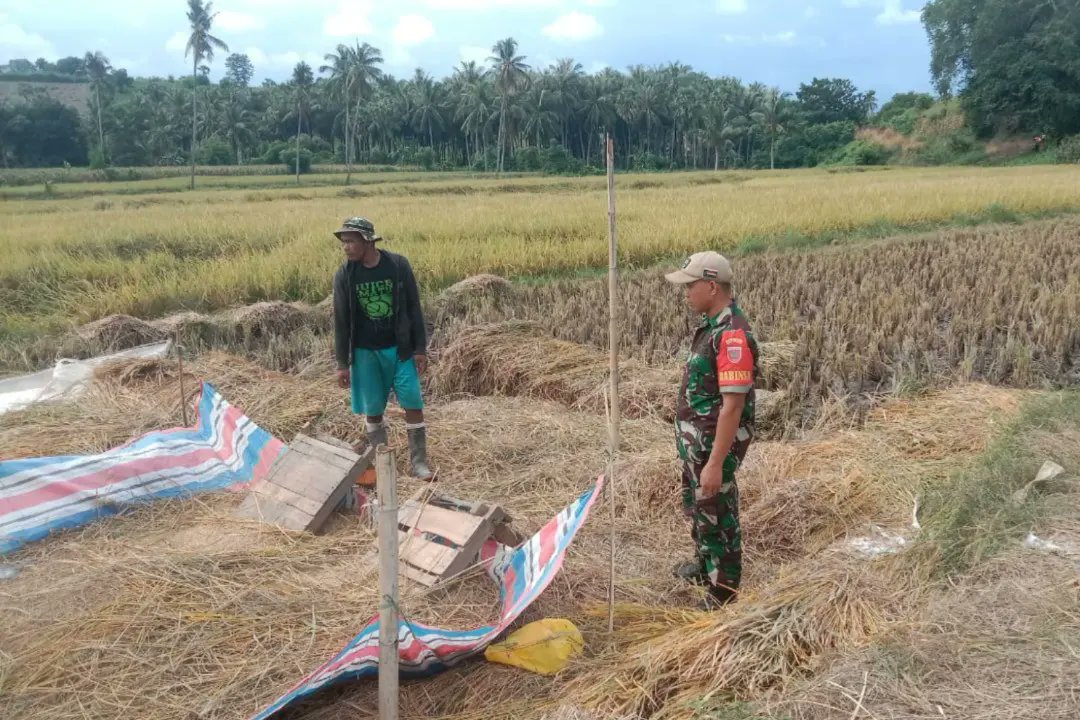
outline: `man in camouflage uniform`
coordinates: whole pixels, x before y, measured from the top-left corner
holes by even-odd
[[[697,550],[697,559],[675,569],[680,578],[708,586],[707,608],[735,600],[741,577],[741,536],[735,475],[752,440],[754,425],[754,386],[758,373],[758,349],[747,320],[732,294],[733,273],[729,261],[714,251],[691,255],[681,269],[665,276],[669,282],[684,286],[688,303],[703,319],[695,333],[678,398],[676,414],[677,447],[683,463],[683,508],[693,521],[692,537]]]

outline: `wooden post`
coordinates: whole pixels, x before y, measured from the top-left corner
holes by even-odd
[[[398,720],[399,680],[398,631],[398,507],[394,453],[385,445],[380,445],[376,452],[377,487],[379,522],[378,526],[380,603],[379,608],[379,644],[380,648],[378,678],[379,720]]]
[[[613,633],[614,625],[615,578],[615,551],[616,545],[615,522],[615,480],[614,467],[619,444],[620,405],[619,392],[619,365],[618,282],[618,268],[614,168],[614,141],[608,134],[606,151],[607,161],[609,239],[609,370],[608,462],[606,479],[610,519],[610,556],[608,614],[608,630]]]
[[[182,351],[179,341],[179,329],[174,333],[174,344],[176,348],[178,361],[179,385],[181,410],[182,414],[183,426],[188,428],[188,419],[187,404],[184,382],[184,373]]]

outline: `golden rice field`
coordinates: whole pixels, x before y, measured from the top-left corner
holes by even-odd
[[[387,247],[408,254],[425,288],[431,291],[481,271],[511,276],[564,275],[607,266],[606,198],[604,178],[489,178],[380,172],[360,177],[354,186],[253,190],[249,188],[127,194],[140,183],[109,183],[100,188],[112,195],[64,199],[7,199],[0,201],[0,340],[12,341],[117,313],[156,317],[183,309],[204,311],[269,299],[318,301],[328,294],[331,274],[341,259],[331,232],[346,215],[369,215],[388,239]],[[801,171],[632,175],[618,177],[619,241],[624,265],[641,266],[706,247],[726,251],[839,240],[854,234],[885,234],[902,228],[1069,212],[1080,209],[1080,167],[894,169],[870,172]],[[252,178],[215,178],[226,183]]]

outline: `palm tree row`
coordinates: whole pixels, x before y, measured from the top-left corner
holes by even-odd
[[[412,77],[398,80],[382,71],[382,52],[366,43],[339,44],[317,71],[300,62],[288,83],[246,87],[246,79],[210,83],[202,69],[225,44],[211,33],[214,14],[210,2],[188,0],[192,31],[187,50],[193,61],[191,82],[139,81],[124,97],[111,99],[106,117],[98,119],[98,145],[104,147],[107,127],[111,130],[110,154],[134,161],[163,162],[180,151],[194,162],[200,143],[217,136],[235,162],[267,153],[275,142],[291,140],[298,171],[302,141],[315,153],[344,162],[350,179],[356,162],[438,164],[503,172],[524,147],[546,152],[554,146],[583,165],[599,164],[603,135],[613,135],[621,163],[641,167],[709,167],[776,166],[785,135],[806,124],[799,112],[800,102],[774,88],[729,77],[711,77],[679,62],[659,67],[632,66],[626,73],[607,68],[588,75],[575,60],[563,59],[544,69],[533,68],[512,37],[496,42],[486,63],[463,62],[441,81],[418,69]],[[176,138],[176,120],[170,109],[186,96],[192,118],[190,142]],[[87,55],[86,66],[98,92],[109,69],[106,58]],[[150,94],[163,112],[140,96]]]
[[[588,164],[593,161],[602,134],[614,133],[624,153],[653,156],[675,165],[698,166],[711,153],[715,167],[750,163],[759,142],[767,142],[774,166],[775,143],[785,132],[785,117],[790,100],[776,89],[756,84],[745,86],[731,78],[714,79],[679,63],[659,68],[632,67],[627,75],[608,69],[590,77],[574,60],[563,59],[543,71],[533,71],[511,37],[495,44],[487,67],[463,61],[448,79],[438,82],[420,70],[409,80],[399,81],[378,72],[379,52],[370,46],[338,47],[338,52],[327,56],[330,90],[344,105],[346,119],[343,128],[347,164],[366,147],[368,155],[393,155],[395,145],[412,142],[454,162],[469,164],[479,154],[485,161],[493,143],[494,171],[504,171],[508,154],[527,146],[542,148],[556,142]],[[346,92],[348,77],[363,78],[362,89]]]

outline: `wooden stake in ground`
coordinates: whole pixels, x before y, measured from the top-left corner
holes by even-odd
[[[380,720],[398,720],[399,680],[398,631],[398,508],[394,454],[386,445],[380,445],[376,452],[377,489],[379,513],[378,538],[380,563],[379,568],[380,601],[379,608],[379,715]]]
[[[614,466],[619,443],[620,404],[619,399],[619,366],[618,362],[619,344],[618,307],[617,291],[618,285],[618,270],[614,168],[614,140],[608,135],[606,144],[608,192],[609,244],[609,369],[608,459],[606,478],[610,515],[610,567],[608,601],[608,630],[612,633],[614,625],[615,573],[615,487]]]
[[[177,352],[180,400],[183,424],[184,427],[188,427],[188,421],[187,404],[184,382],[184,377],[182,349],[179,343],[179,330],[174,336],[174,343]]]

